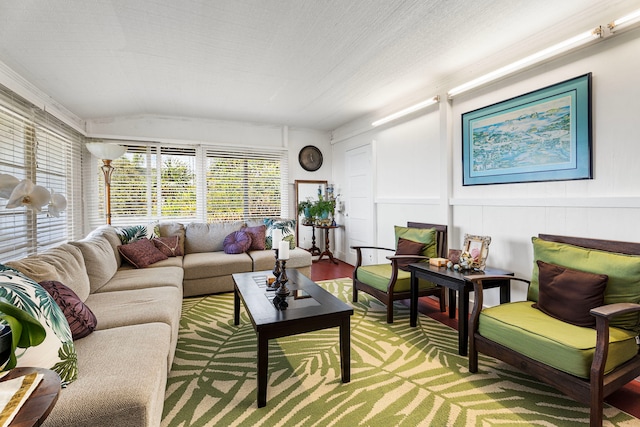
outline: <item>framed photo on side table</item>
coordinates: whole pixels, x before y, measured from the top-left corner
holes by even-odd
[[[461,261],[467,260],[468,268],[483,270],[485,268],[489,250],[489,245],[491,241],[491,237],[487,236],[480,236],[465,234],[464,241],[463,251],[460,258]]]
[[[462,132],[463,186],[487,184],[586,179],[592,179],[591,77],[590,73],[476,110],[462,114]]]

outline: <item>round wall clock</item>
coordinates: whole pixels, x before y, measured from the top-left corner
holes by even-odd
[[[316,146],[309,145],[302,148],[299,153],[299,162],[302,168],[308,171],[315,171],[319,169],[322,165],[323,161],[323,156],[321,152]]]

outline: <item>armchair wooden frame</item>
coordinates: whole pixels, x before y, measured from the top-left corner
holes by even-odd
[[[358,290],[369,294],[385,304],[387,309],[387,323],[393,323],[393,301],[402,300],[411,298],[411,294],[410,290],[399,292],[394,290],[398,276],[398,260],[405,258],[410,258],[414,259],[419,258],[428,260],[428,257],[422,257],[411,255],[392,255],[385,257],[391,261],[392,269],[392,273],[387,288],[387,292],[383,292],[357,279],[357,270],[362,264],[363,259],[362,254],[362,250],[381,250],[393,252],[395,253],[396,249],[372,246],[351,246],[352,249],[356,250],[357,259],[353,274],[353,281],[352,298],[353,302],[358,302]],[[446,258],[447,254],[447,226],[445,225],[412,222],[408,222],[406,227],[413,228],[427,229],[434,228],[436,231],[437,251],[438,257]],[[419,297],[434,295],[439,297],[440,311],[442,312],[446,311],[445,296],[445,288],[437,286],[431,289],[427,289],[419,291]]]
[[[596,348],[590,371],[590,379],[583,379],[558,370],[530,358],[479,335],[478,330],[478,322],[483,302],[483,294],[482,281],[498,277],[496,276],[468,276],[474,285],[475,303],[471,314],[469,332],[469,370],[473,373],[478,372],[478,353],[482,353],[512,365],[550,385],[579,402],[590,406],[590,426],[602,426],[603,406],[603,399],[640,375],[640,354],[605,375],[604,370],[608,354],[609,338],[609,321],[615,316],[631,312],[640,312],[640,304],[624,303],[612,304],[599,307],[590,311],[596,319]],[[640,256],[640,243],[635,243],[539,234],[540,238],[551,242],[566,243],[587,248]],[[503,278],[522,281],[529,284],[528,280],[504,276]]]

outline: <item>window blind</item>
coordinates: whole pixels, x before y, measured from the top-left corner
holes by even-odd
[[[118,141],[127,147],[125,155],[113,161],[114,170],[111,183],[111,212],[113,225],[127,225],[157,220],[200,221],[207,222],[281,216],[287,210],[288,202],[287,184],[288,172],[286,152],[233,147],[175,146],[151,142],[147,143]],[[98,214],[89,216],[94,219],[104,219],[104,179],[100,168],[102,161],[95,159],[95,184],[98,190],[96,203],[90,205],[98,207]]]
[[[36,184],[64,195],[68,203],[66,211],[58,218],[48,217],[46,213],[37,213],[21,207],[13,209],[6,209],[7,199],[0,199],[0,260],[4,261],[22,257],[39,252],[56,245],[82,236],[83,209],[81,197],[81,151],[83,136],[51,115],[28,102],[4,87],[0,86],[0,172],[12,175],[20,180],[28,178]]]

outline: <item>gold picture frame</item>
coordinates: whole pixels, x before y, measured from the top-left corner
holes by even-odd
[[[489,245],[491,242],[491,236],[481,236],[466,234],[464,236],[464,242],[463,251],[460,257],[461,267],[468,269],[484,270],[489,250]]]

